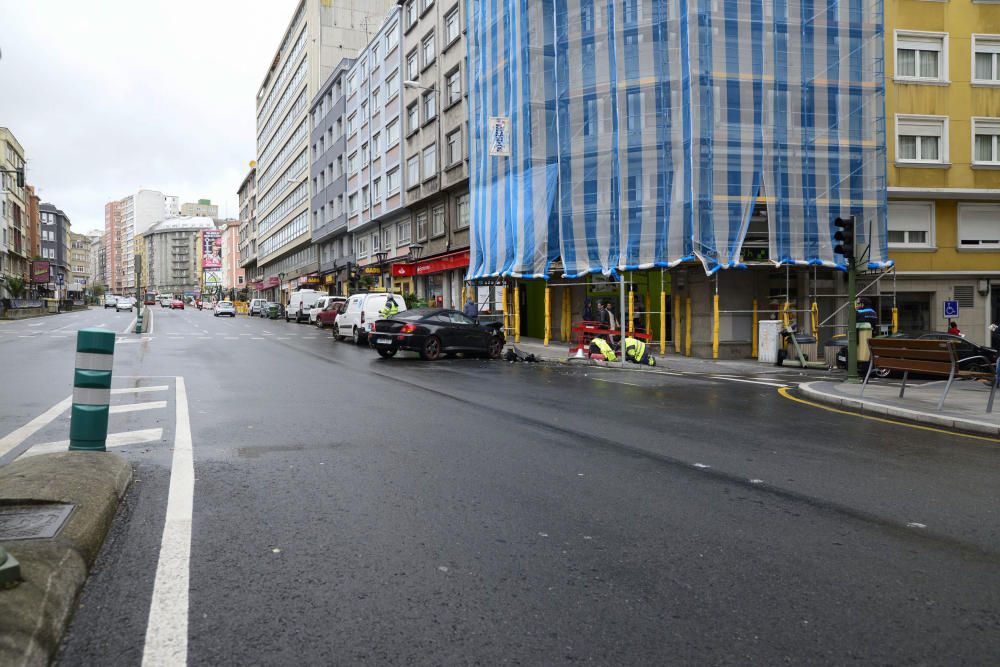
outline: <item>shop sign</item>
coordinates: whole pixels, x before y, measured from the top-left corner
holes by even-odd
[[[329,274],[325,276],[324,276],[323,280],[324,284],[328,284],[326,285],[333,284],[335,281],[335,277],[333,274]]]
[[[317,285],[321,283],[321,278],[316,275],[310,275],[308,276],[304,276],[299,278],[298,285]]]
[[[272,276],[268,278],[264,286],[265,289],[279,286],[281,280],[277,277]]]
[[[50,274],[50,262],[43,260],[36,260],[31,262],[31,282],[34,284],[45,284],[49,282]]]
[[[373,267],[367,266],[362,268],[364,274],[375,275],[379,275],[383,272],[380,267]]]
[[[393,264],[391,268],[391,276],[402,277],[411,276],[415,275],[415,264]]]
[[[468,250],[441,257],[409,264],[393,264],[392,269],[392,275],[402,277],[406,276],[425,275],[469,266],[470,254]]]

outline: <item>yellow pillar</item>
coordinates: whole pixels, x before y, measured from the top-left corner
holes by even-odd
[[[681,300],[679,296],[675,294],[673,297],[673,334],[675,353],[680,354],[681,350]]]
[[[466,301],[467,289],[467,288],[465,284],[463,283],[461,290],[461,302],[463,309]]]
[[[515,330],[515,342],[520,342],[521,316],[519,295],[520,293],[519,284],[515,282],[514,293],[514,321],[513,325]]]
[[[791,303],[787,301],[783,303],[781,313],[781,318],[783,323],[783,327],[786,329],[790,326],[790,315]]]
[[[628,295],[628,320],[625,328],[630,336],[634,331],[634,318],[635,296],[634,289],[630,289]]]
[[[544,319],[544,324],[543,345],[548,347],[551,335],[551,323],[550,294],[551,288],[546,285],[544,297],[544,306],[545,310]]]
[[[665,354],[666,346],[666,293],[661,284],[660,297],[660,353],[661,355]]]
[[[505,284],[502,288],[502,307],[503,329],[505,336],[509,336],[510,332],[510,308],[508,298],[508,292],[507,287]]]
[[[691,333],[692,329],[691,314],[692,309],[691,304],[691,298],[689,295],[685,300],[686,303],[685,308],[685,327],[686,331],[685,340],[685,355],[690,357],[692,348]]]
[[[819,326],[819,312],[818,303],[814,301],[811,306],[811,335],[818,339],[819,334],[818,330]]]
[[[652,335],[651,327],[652,293],[648,278],[647,276],[646,293],[644,301],[646,310],[645,314],[644,329],[645,333]],[[661,346],[661,355],[662,353],[662,344]]]
[[[758,303],[756,299],[753,299],[752,306],[752,347],[751,354],[752,358],[757,358],[758,354]]]
[[[894,334],[898,333],[898,309],[895,307],[893,307],[891,313],[891,333]]]
[[[713,300],[713,336],[712,349],[713,359],[718,359],[719,345],[719,295],[714,293]]]

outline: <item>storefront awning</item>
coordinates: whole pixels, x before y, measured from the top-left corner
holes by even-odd
[[[393,264],[391,270],[392,276],[397,277],[424,275],[454,269],[464,268],[468,266],[470,255],[469,250],[464,250],[410,263],[403,263]]]

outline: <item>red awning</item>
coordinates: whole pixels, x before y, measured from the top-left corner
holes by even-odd
[[[398,277],[424,275],[454,269],[468,267],[470,259],[470,254],[468,250],[464,250],[416,262],[392,264],[391,274]]]

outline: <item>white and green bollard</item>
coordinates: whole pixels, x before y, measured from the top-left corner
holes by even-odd
[[[70,431],[69,451],[106,451],[106,447],[115,337],[115,333],[105,329],[90,328],[79,330],[77,338],[77,347]]]

